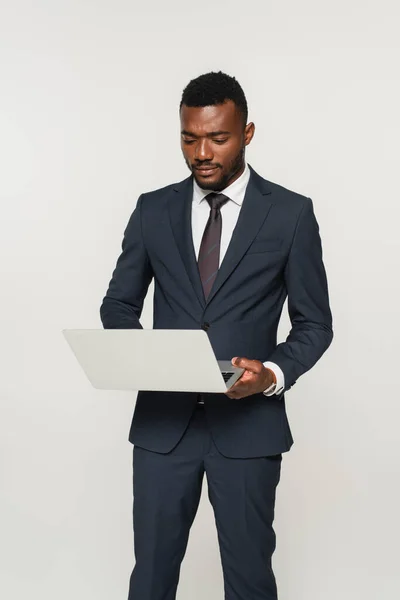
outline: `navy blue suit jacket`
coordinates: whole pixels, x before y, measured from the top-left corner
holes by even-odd
[[[125,231],[121,252],[100,311],[104,328],[142,328],[139,320],[149,284],[154,277],[154,328],[175,329],[206,329],[217,359],[230,360],[234,356],[273,361],[281,367],[285,377],[285,391],[279,396],[266,397],[261,392],[239,400],[229,398],[224,394],[205,394],[205,408],[215,443],[221,453],[227,457],[242,458],[271,455],[288,451],[293,442],[285,410],[285,392],[290,389],[299,377],[313,366],[329,346],[333,336],[327,284],[318,225],[314,213],[311,199],[262,178],[250,166],[251,174],[244,200],[232,238],[207,301],[204,297],[192,240],[191,215],[193,181],[191,176],[183,181],[140,196]],[[186,428],[197,400],[196,393],[139,391],[129,438],[132,443],[152,451],[167,453],[179,442]],[[286,342],[277,345],[277,328],[286,296],[292,327]]]

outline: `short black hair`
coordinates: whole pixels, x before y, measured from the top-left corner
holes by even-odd
[[[247,123],[248,113],[247,101],[243,89],[235,78],[220,71],[218,72],[210,72],[202,75],[190,81],[183,91],[180,107],[180,110],[183,104],[189,107],[201,107],[222,104],[228,100],[233,101],[243,117],[245,125]]]

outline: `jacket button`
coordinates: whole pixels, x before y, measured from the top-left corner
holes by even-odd
[[[202,329],[206,331],[209,329],[210,325],[208,322],[204,322],[202,325]]]

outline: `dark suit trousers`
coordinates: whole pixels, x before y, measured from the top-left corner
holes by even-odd
[[[271,558],[275,548],[275,534],[273,528],[275,494],[280,475],[281,455],[246,459],[228,458],[219,453],[213,442],[207,421],[206,408],[197,406],[185,433],[179,443],[170,453],[162,454],[149,451],[138,446],[134,446],[133,473],[134,506],[133,510],[134,538],[136,563],[130,581],[129,600],[175,600],[181,565],[186,550],[190,529],[198,509],[204,472],[207,477],[209,496],[215,515],[223,571],[226,600],[276,600],[277,594],[275,580],[271,565]]]

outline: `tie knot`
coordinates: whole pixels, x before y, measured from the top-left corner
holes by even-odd
[[[229,199],[230,198],[224,195],[225,194],[215,193],[214,192],[207,195],[206,199],[212,209],[216,209],[219,210]]]

